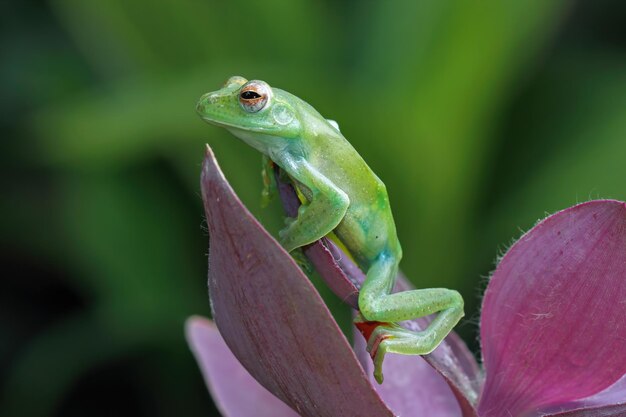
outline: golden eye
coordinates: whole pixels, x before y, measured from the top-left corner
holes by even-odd
[[[266,106],[271,96],[272,91],[268,84],[262,81],[253,80],[246,83],[241,89],[239,95],[239,101],[241,106],[246,112],[253,113],[258,112]]]
[[[256,99],[261,98],[261,95],[256,92],[257,91],[248,90],[241,93],[241,98],[248,101]]]

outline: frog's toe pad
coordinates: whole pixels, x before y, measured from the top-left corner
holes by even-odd
[[[374,377],[379,384],[382,384],[384,378],[382,371],[382,367],[385,355],[387,353],[389,340],[393,337],[389,330],[390,323],[367,321],[359,321],[357,317],[355,325],[367,341],[367,351],[371,357],[375,368],[374,371]]]

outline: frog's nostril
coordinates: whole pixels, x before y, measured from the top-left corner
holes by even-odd
[[[204,101],[202,97],[197,103],[196,107],[196,111],[199,113],[202,113],[204,110]]]
[[[219,99],[218,94],[214,93],[207,93],[202,96],[199,100],[197,104],[196,109],[198,112],[202,112],[206,110],[208,106],[210,106],[216,103]]]

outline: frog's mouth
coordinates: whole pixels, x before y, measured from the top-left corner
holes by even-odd
[[[262,133],[266,131],[263,127],[258,127],[250,128],[229,120],[231,111],[230,103],[227,102],[228,98],[227,96],[219,94],[219,92],[212,92],[204,95],[200,98],[196,106],[196,110],[199,116],[205,121],[210,124],[228,129],[235,129],[248,132],[257,132]]]
[[[200,114],[201,118],[208,123],[215,126],[224,128],[230,131],[234,134],[238,132],[246,133],[244,132],[262,133],[269,134],[270,130],[266,128],[260,127],[255,127],[253,128],[227,122],[222,119],[217,120],[210,117],[205,114]]]
[[[221,127],[229,129],[233,128],[235,129],[248,130],[246,129],[245,129],[240,126],[229,123],[222,120],[213,119],[205,114],[200,114],[200,117],[206,122],[215,126]]]

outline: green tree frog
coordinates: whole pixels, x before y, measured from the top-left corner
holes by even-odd
[[[266,82],[235,76],[228,79],[221,89],[203,95],[197,105],[198,114],[209,123],[226,129],[278,165],[291,179],[305,200],[298,211],[297,218],[287,220],[287,225],[279,234],[280,243],[288,252],[313,242],[333,232],[366,274],[366,278],[360,290],[358,302],[360,314],[354,321],[373,330],[367,332],[368,348],[375,365],[374,376],[380,384],[383,379],[382,366],[385,353],[423,355],[433,351],[464,315],[462,298],[457,291],[443,288],[423,289],[392,293],[402,253],[385,186],[341,133],[336,123],[325,119],[309,104],[288,92],[269,86]],[[434,314],[439,313],[424,331],[414,332],[399,326],[398,322]]]

